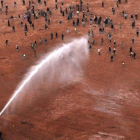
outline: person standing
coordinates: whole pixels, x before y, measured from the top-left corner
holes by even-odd
[[[116,51],[115,47],[113,50],[114,56],[115,56]]]
[[[136,57],[136,53],[134,51],[133,56],[135,60]]]
[[[113,15],[115,15],[115,8],[113,6],[112,9]]]
[[[92,47],[90,44],[89,49],[91,52]]]
[[[14,33],[15,31],[15,26],[12,26],[12,29]]]
[[[27,30],[26,29],[24,30],[25,36],[27,36]]]
[[[109,45],[109,53],[111,53],[111,47]]]
[[[116,46],[116,41],[114,39],[114,49]]]
[[[17,4],[15,0],[14,3],[14,9],[17,5]]]
[[[101,55],[100,50],[100,48],[98,48],[98,55]]]
[[[139,28],[137,27],[136,32],[137,38],[139,35]]]
[[[39,44],[42,44],[42,40],[43,39],[39,38]]]
[[[138,14],[136,12],[135,15],[136,20],[138,20]]]
[[[133,36],[132,40],[132,44],[134,44],[135,40]]]
[[[22,57],[23,61],[26,57],[26,56],[23,52]]]
[[[16,45],[16,51],[19,52],[19,47],[20,46]]]
[[[56,31],[55,36],[57,39],[58,37],[58,33]]]
[[[2,14],[2,8],[0,8],[0,14]]]
[[[46,7],[47,3],[46,0],[44,0],[44,4]]]
[[[122,51],[124,48],[124,43],[122,41],[121,46]]]
[[[5,43],[6,46],[10,45],[8,44],[8,40],[6,40]]]
[[[103,44],[104,40],[105,39],[101,38],[101,46]]]
[[[129,52],[131,53],[132,52],[132,48],[131,46]]]
[[[111,62],[113,62],[113,57],[114,59],[113,55],[109,58],[111,58]]]
[[[122,23],[120,21],[119,25],[119,29],[122,29]]]
[[[0,130],[0,139],[2,139],[2,132]]]
[[[50,34],[51,37],[51,41],[53,38],[53,33],[51,33],[51,36]]]
[[[104,1],[102,1],[102,7],[104,7]]]
[[[8,26],[10,26],[10,21],[8,19]]]
[[[62,33],[61,37],[63,41],[64,39],[64,35]]]

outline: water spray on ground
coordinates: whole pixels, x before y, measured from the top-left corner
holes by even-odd
[[[42,78],[48,81],[54,81],[54,80],[60,83],[67,83],[67,84],[74,79],[74,78],[79,77],[82,75],[82,66],[86,61],[88,57],[88,43],[86,38],[84,36],[83,38],[72,40],[72,42],[67,44],[61,45],[63,46],[59,48],[49,54],[48,54],[40,61],[35,66],[31,67],[31,68],[22,81],[17,87],[17,88],[10,99],[0,113],[0,117],[3,114],[6,109],[10,106],[13,101],[15,102],[15,99],[17,95],[21,96],[22,92],[22,90],[23,90],[27,89],[25,88],[31,85],[29,84],[34,81],[39,81],[41,84]],[[36,86],[35,84],[34,88]]]

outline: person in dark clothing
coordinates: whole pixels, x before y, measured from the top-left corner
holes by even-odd
[[[37,41],[35,39],[34,45],[37,46]]]
[[[104,2],[102,0],[102,7],[104,7]]]
[[[12,26],[12,29],[14,33],[15,31],[15,26]]]
[[[91,52],[92,47],[90,44],[89,49]]]
[[[136,32],[137,38],[139,35],[139,27],[138,29],[137,27]]]
[[[130,47],[130,51],[128,52],[132,52],[132,47]]]
[[[27,24],[25,24],[25,25],[25,30],[29,31],[28,30]]]
[[[2,132],[0,130],[0,139],[2,139]]]
[[[136,12],[135,15],[136,20],[138,20],[138,14]]]
[[[32,23],[32,27],[34,31],[34,23]]]
[[[45,23],[45,30],[49,28],[48,27]]]
[[[136,55],[135,51],[133,54],[134,60],[136,56]]]
[[[95,43],[95,39],[93,39],[92,44],[93,46]]]
[[[109,53],[111,53],[111,47],[109,45]]]
[[[64,35],[62,33],[61,37],[63,41],[64,39]]]
[[[47,39],[44,39],[45,44],[48,42]]]
[[[8,26],[10,26],[10,21],[8,19]]]
[[[114,16],[115,14],[115,8],[113,6],[112,10]]]
[[[77,27],[79,24],[79,18],[77,18]]]
[[[132,40],[132,44],[134,44],[135,40],[133,36]]]
[[[113,62],[113,58],[115,57],[111,56],[111,62]]]
[[[46,0],[44,0],[44,4],[46,7],[47,3]]]
[[[58,37],[58,33],[56,31],[55,35],[57,39]]]
[[[23,26],[23,22],[21,20],[20,24],[22,28]]]
[[[116,51],[115,47],[113,50],[114,56],[115,56]]]
[[[8,46],[8,40],[6,40],[5,43],[6,46]]]

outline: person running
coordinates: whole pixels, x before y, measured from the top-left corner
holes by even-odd
[[[0,139],[2,140],[2,132],[0,130]]]
[[[101,55],[101,52],[99,51],[101,51],[99,47],[98,50],[98,55]]]

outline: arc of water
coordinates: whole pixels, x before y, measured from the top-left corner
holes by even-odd
[[[13,100],[17,95],[17,94],[21,93],[20,92],[26,84],[37,72],[45,63],[49,60],[56,51],[55,51],[51,54],[44,60],[39,64],[38,64],[34,70],[27,78],[21,85],[18,89],[19,90],[16,90],[12,97],[5,106],[0,113],[0,117],[6,109],[11,103]]]
[[[60,54],[67,48],[65,47],[69,47],[71,44],[70,42],[68,45],[64,45],[64,46],[56,50],[47,56],[45,59],[40,62],[42,63],[37,64],[31,72],[27,77],[28,78],[24,77],[27,78],[23,80],[23,84],[22,82],[21,84],[18,88],[14,93],[10,100],[8,102],[4,107],[0,113],[0,117],[3,113],[15,98],[20,92],[24,87],[32,78],[44,64],[51,60],[55,54],[56,53]],[[84,38],[84,40],[87,44],[87,39]],[[80,39],[79,41],[81,43],[82,43]],[[82,37],[81,39],[83,39]],[[77,45],[76,43],[75,45]]]

